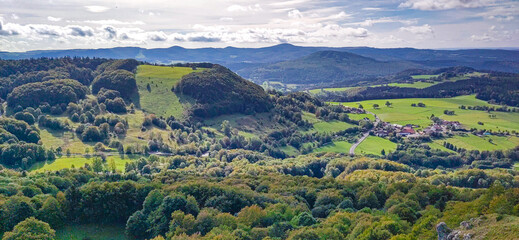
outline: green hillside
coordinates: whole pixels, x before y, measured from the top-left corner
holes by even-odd
[[[321,51],[302,58],[272,64],[257,68],[250,74],[249,78],[264,81],[280,81],[284,83],[307,84],[315,84],[339,82],[357,81],[362,78],[387,75],[396,73],[411,68],[419,67],[420,65],[414,63],[404,62],[383,62],[351,53],[346,52],[326,51]]]
[[[429,117],[433,114],[437,117],[451,121],[458,121],[468,128],[486,129],[494,131],[519,131],[519,113],[515,112],[491,112],[496,117],[490,117],[486,111],[466,110],[459,109],[460,105],[471,106],[490,106],[487,102],[475,98],[474,95],[468,95],[451,98],[423,98],[370,100],[357,102],[342,103],[344,106],[357,107],[361,104],[366,109],[376,114],[384,121],[402,125],[409,124],[416,124],[425,127],[432,123]],[[416,104],[422,102],[427,107],[411,107],[412,102]],[[455,115],[445,115],[443,110],[450,110],[455,112]],[[386,100],[392,103],[392,107],[385,107]],[[379,104],[380,108],[373,108],[373,104]],[[482,121],[483,125],[477,124]]]
[[[188,97],[176,93],[171,90],[180,80],[183,76],[193,72],[200,72],[206,69],[200,69],[194,70],[190,67],[176,67],[164,66],[140,65],[137,69],[136,77],[140,98],[140,107],[147,112],[166,117],[173,116],[177,118],[181,118],[185,109],[184,105],[191,105],[193,101]]]

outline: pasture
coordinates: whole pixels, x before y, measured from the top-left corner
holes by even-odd
[[[348,154],[350,149],[352,145],[353,144],[346,141],[335,141],[331,144],[329,144],[319,148],[315,149],[314,152],[329,152],[340,153],[344,153]]]
[[[401,125],[410,124],[416,124],[425,127],[431,124],[430,116],[433,115],[445,120],[454,121],[458,121],[468,129],[473,128],[490,130],[495,131],[519,131],[519,113],[505,112],[491,112],[496,117],[491,117],[486,111],[466,110],[462,110],[458,107],[462,105],[469,106],[488,106],[492,105],[482,100],[476,99],[474,95],[467,95],[450,98],[421,98],[399,99],[370,100],[358,102],[350,102],[342,103],[342,105],[353,107],[358,107],[360,103],[365,109],[378,115],[384,121]],[[416,104],[421,102],[424,103],[426,107],[411,107],[412,102]],[[445,115],[443,110],[455,111],[455,115]],[[390,108],[385,106],[386,100],[393,104]],[[374,109],[373,104],[378,104],[380,107]],[[482,126],[478,122],[484,123]]]
[[[303,112],[303,117],[302,115],[303,120],[305,120],[313,124],[313,128],[309,129],[307,132],[329,133],[334,132],[340,131],[357,126],[346,122],[336,121],[337,120],[327,122],[317,118],[314,114],[307,112]]]
[[[414,79],[421,80],[427,80],[433,78],[435,78],[439,76],[439,74],[435,75],[416,75],[410,76]]]
[[[362,154],[360,155],[370,154],[379,156],[382,155],[381,152],[383,149],[387,155],[388,153],[396,150],[397,144],[390,141],[384,138],[382,138],[374,136],[370,136],[364,140],[355,150],[355,154]]]
[[[514,136],[507,137],[495,136],[485,136],[481,137],[470,134],[465,135],[457,135],[451,138],[444,139],[440,139],[433,141],[437,144],[443,147],[443,142],[445,141],[450,143],[457,147],[460,147],[469,150],[489,151],[498,150],[504,150],[513,148],[519,145],[519,138]]]
[[[185,104],[190,105],[193,101],[189,97],[181,95],[179,96],[171,90],[180,81],[183,76],[193,72],[199,72],[205,70],[201,68],[194,70],[188,67],[155,66],[149,65],[140,65],[137,69],[136,79],[140,97],[140,107],[146,111],[157,115],[166,117],[171,116],[178,118],[182,118],[184,109],[183,105]]]
[[[51,162],[40,162],[35,164],[31,167],[30,171],[40,172],[49,171],[55,171],[67,168],[72,168],[73,165],[76,168],[82,167],[86,164],[92,165],[92,163],[95,157],[73,156],[63,156]],[[114,161],[118,171],[124,172],[125,166],[126,163],[137,160],[139,156],[126,156],[114,155],[112,156],[107,156],[106,161],[104,165],[105,168],[108,168],[110,161]]]

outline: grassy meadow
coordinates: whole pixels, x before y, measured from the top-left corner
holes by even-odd
[[[464,148],[468,150],[490,151],[497,150],[504,150],[513,148],[519,145],[519,138],[514,136],[507,137],[493,136],[487,136],[479,137],[472,134],[468,134],[465,136],[457,135],[451,138],[434,140],[434,142],[442,147],[444,141],[448,142],[454,145],[454,146]]]
[[[187,67],[153,66],[151,65],[140,65],[137,69],[136,78],[140,96],[140,107],[146,111],[161,116],[174,116],[178,118],[182,117],[184,109],[183,104],[191,104],[192,100],[186,96],[178,96],[174,92],[170,91],[183,76],[192,72],[199,72],[205,70],[202,68],[195,70],[191,68]],[[149,83],[150,89],[147,88]]]
[[[343,105],[353,107],[358,107],[360,103],[365,109],[376,114],[384,121],[403,125],[408,124],[416,124],[425,127],[433,123],[429,118],[432,114],[443,119],[451,121],[458,121],[468,128],[486,129],[494,131],[505,130],[511,131],[515,130],[519,130],[519,113],[503,112],[492,112],[496,117],[492,119],[486,111],[466,110],[462,110],[458,107],[462,105],[469,106],[478,106],[491,105],[486,102],[475,98],[475,95],[468,95],[451,98],[423,98],[376,100],[370,100],[358,102],[352,102],[342,103]],[[411,107],[411,103],[418,103],[423,102],[427,107]],[[454,115],[447,115],[443,114],[444,110],[456,111]],[[386,100],[392,103],[392,107],[385,107]],[[379,108],[373,108],[373,104],[379,104]],[[481,122],[485,125],[479,125],[478,122]]]
[[[37,163],[32,166],[30,170],[37,172],[51,171],[55,171],[67,168],[72,168],[73,165],[76,168],[82,167],[87,163],[91,166],[95,157],[74,156],[66,157],[68,156],[63,156],[51,162],[43,162]],[[127,163],[138,159],[138,156],[127,156],[113,155],[111,156],[107,156],[106,162],[104,167],[108,169],[109,163],[113,160],[116,165],[116,169],[119,171],[124,172],[126,162]]]
[[[319,148],[313,151],[316,152],[325,152],[344,153],[349,153],[349,151],[352,145],[353,144],[346,141],[334,141],[333,143]]]
[[[386,154],[392,151],[396,150],[397,144],[390,141],[384,138],[374,136],[370,136],[367,138],[356,148],[355,153],[358,154],[369,154],[376,155],[380,156],[382,150],[385,150]]]

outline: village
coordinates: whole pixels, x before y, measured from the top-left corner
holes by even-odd
[[[421,130],[417,130],[421,127],[419,125],[409,124],[405,125],[393,124],[386,122],[381,121],[372,131],[374,136],[382,137],[386,137],[394,135],[401,137],[411,138],[432,137],[441,137],[445,134],[452,133],[452,131],[460,130],[464,130],[463,126],[457,121],[439,120],[433,124]]]

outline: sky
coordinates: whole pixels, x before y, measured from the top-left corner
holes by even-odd
[[[285,43],[303,46],[328,46],[333,47],[366,46],[384,48],[403,47],[426,48],[519,48],[519,0],[235,0],[112,0],[90,1],[46,0],[0,0],[0,51],[12,52],[34,50],[91,48],[103,48],[129,46],[148,48],[162,48],[176,45],[189,48],[214,47],[262,47]]]

